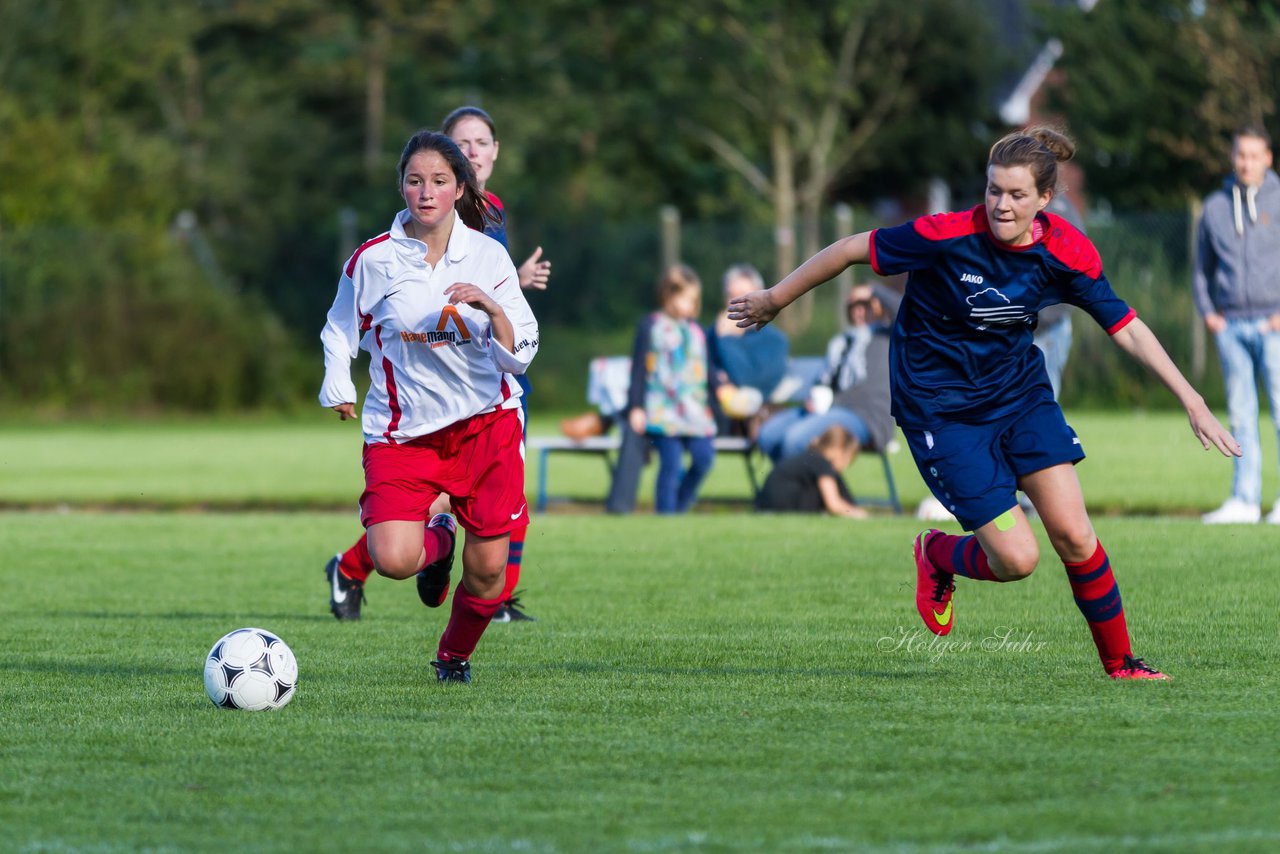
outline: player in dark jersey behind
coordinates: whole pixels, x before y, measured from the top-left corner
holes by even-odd
[[[1185,407],[1192,430],[1204,447],[1239,457],[1240,447],[1176,367],[1147,325],[1112,291],[1092,242],[1064,219],[1044,211],[1057,189],[1058,163],[1073,156],[1074,143],[1051,128],[1034,128],[1004,136],[990,150],[985,202],[967,211],[926,216],[902,225],[849,236],[827,247],[771,288],[735,299],[729,314],[743,326],[766,324],[798,297],[856,263],[869,263],[879,275],[910,274],[890,343],[893,413],[930,490],[972,535],[954,536],[930,529],[914,540],[917,609],[930,631],[945,636],[954,626],[952,602],[955,575],[991,582],[1017,581],[1030,575],[1039,561],[1039,545],[1015,494],[1020,487],[1031,499],[1065,568],[1077,605],[1087,621],[1106,674],[1117,679],[1168,679],[1132,653],[1120,596],[1108,559],[1089,520],[1074,464],[1084,458],[1082,447],[1055,400],[1040,351],[1032,344],[1037,312],[1061,301],[1080,307],[1105,328],[1119,347],[1154,373]]]

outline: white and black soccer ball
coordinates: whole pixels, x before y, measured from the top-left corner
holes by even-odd
[[[292,699],[297,685],[298,669],[294,654],[285,642],[271,632],[258,628],[242,628],[226,634],[214,644],[205,661],[204,680],[207,694],[214,704],[223,708],[249,710],[273,710],[283,707]]]

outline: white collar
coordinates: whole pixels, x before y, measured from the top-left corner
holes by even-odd
[[[451,263],[457,263],[467,256],[473,241],[473,232],[462,220],[455,208],[453,225],[445,255]],[[391,237],[402,250],[408,250],[417,255],[421,255],[419,247],[427,245],[423,242],[408,236],[405,230],[405,225],[412,217],[407,207],[397,214],[389,231]]]

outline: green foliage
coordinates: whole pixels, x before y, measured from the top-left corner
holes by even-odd
[[[1193,337],[1200,321],[1191,296],[1188,241],[1189,219],[1185,212],[1096,220],[1089,223],[1089,235],[1103,259],[1104,271],[1118,295],[1133,307],[1141,319],[1153,330],[1173,360],[1212,406],[1221,405],[1224,399],[1221,375],[1210,344],[1203,377],[1194,373]],[[1145,369],[1112,344],[1107,333],[1082,312],[1074,312],[1073,345],[1063,382],[1063,399],[1065,404],[1099,407],[1178,409],[1176,399]]]
[[[1143,3],[1098,3],[1087,16],[1072,8],[1046,9],[1043,19],[1046,33],[1059,37],[1064,45],[1060,83],[1052,91],[1051,107],[1061,113],[1082,146],[1090,191],[1120,209],[1180,209],[1188,196],[1204,196],[1229,168],[1228,154],[1231,131],[1244,122],[1265,123],[1276,132],[1275,92],[1280,85],[1280,55],[1274,49],[1280,34],[1280,4],[1269,2],[1161,0]]]
[[[798,185],[826,159],[836,175],[805,190],[866,204],[881,194],[912,193],[935,175],[956,184],[969,180],[992,133],[989,96],[1010,65],[986,18],[962,0],[899,3],[873,0],[778,9],[737,1],[616,5],[578,0],[539,3],[275,0],[161,4],[103,0],[10,0],[0,8],[0,255],[0,392],[19,404],[228,407],[311,399],[319,374],[317,336],[344,256],[358,240],[381,233],[400,204],[391,177],[401,141],[462,102],[478,102],[496,115],[502,147],[492,187],[508,204],[513,252],[520,260],[539,244],[555,265],[551,290],[531,298],[548,329],[578,328],[578,340],[622,335],[645,309],[658,268],[657,210],[672,203],[686,218],[685,252],[710,286],[730,261],[751,260],[772,279],[778,253],[769,221],[777,202],[717,158],[694,126],[731,142],[754,169],[772,169],[776,127],[793,143]],[[1116,204],[1167,204],[1221,171],[1220,124],[1237,110],[1272,121],[1274,105],[1255,93],[1275,90],[1276,5],[1227,0],[1204,4],[1168,0],[1153,7],[1102,2],[1091,13],[1044,17],[1066,42],[1069,123],[1089,151],[1112,160],[1088,165],[1091,185]],[[33,331],[53,327],[59,318],[111,333],[66,345],[66,353],[33,359]],[[168,237],[177,216],[192,211],[209,250],[197,255]],[[582,368],[545,368],[544,387],[565,387]],[[852,84],[834,89],[844,45],[852,45]],[[355,214],[356,234],[338,225],[344,211]],[[801,225],[811,225],[830,198],[821,198]],[[834,120],[833,150],[820,143]]]
[[[957,629],[942,643],[930,643],[913,611],[908,543],[918,524],[908,520],[862,525],[831,519],[702,516],[677,519],[563,516],[535,520],[524,556],[524,599],[539,622],[489,627],[473,659],[473,684],[443,688],[429,681],[426,663],[449,609],[423,610],[409,584],[372,578],[361,623],[341,626],[326,613],[322,564],[359,529],[352,514],[72,514],[0,516],[0,550],[22,558],[21,575],[0,604],[8,638],[0,651],[5,728],[0,813],[7,847],[20,851],[705,851],[1266,850],[1276,843],[1273,801],[1280,779],[1271,746],[1280,721],[1271,573],[1259,562],[1269,538],[1263,529],[1211,530],[1187,521],[1101,519],[1097,525],[1117,573],[1137,651],[1176,677],[1169,684],[1115,684],[1104,678],[1060,568],[1048,560],[1025,582],[1007,585],[961,582],[956,598]],[[226,631],[251,624],[266,627],[289,642],[301,665],[297,695],[279,712],[243,713],[217,709],[205,698],[200,673],[207,649]],[[460,820],[455,806],[484,805],[500,820]]]
[[[148,237],[131,233],[69,228],[60,231],[26,230],[0,239],[0,294],[6,309],[0,316],[0,394],[12,401],[35,401],[61,409],[140,408],[167,405],[199,412],[281,404],[298,396],[300,375],[294,343],[259,297],[235,294],[212,286],[180,248],[163,235]]]

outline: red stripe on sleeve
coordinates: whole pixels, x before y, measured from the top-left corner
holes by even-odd
[[[401,410],[398,400],[398,394],[395,382],[393,366],[384,353],[382,360],[389,409],[391,416],[388,426],[382,435],[392,444],[397,444],[391,435],[398,427],[401,417]],[[380,352],[383,352],[380,333],[382,329],[380,325],[374,329],[376,343]]]
[[[354,271],[357,260],[364,251],[371,247],[387,240],[390,238],[390,233],[387,232],[362,244],[352,255],[345,268],[345,273],[349,278],[353,276]]]
[[[1107,333],[1110,337],[1114,335],[1130,323],[1137,318],[1136,311],[1130,308],[1127,314],[1119,321],[1107,329]]]
[[[508,276],[501,281],[496,285],[493,288],[495,291],[508,281],[510,280],[510,277]]]
[[[882,276],[885,275],[878,265],[878,256],[876,246],[876,235],[879,229],[873,229],[869,237],[869,263],[875,273]]]

